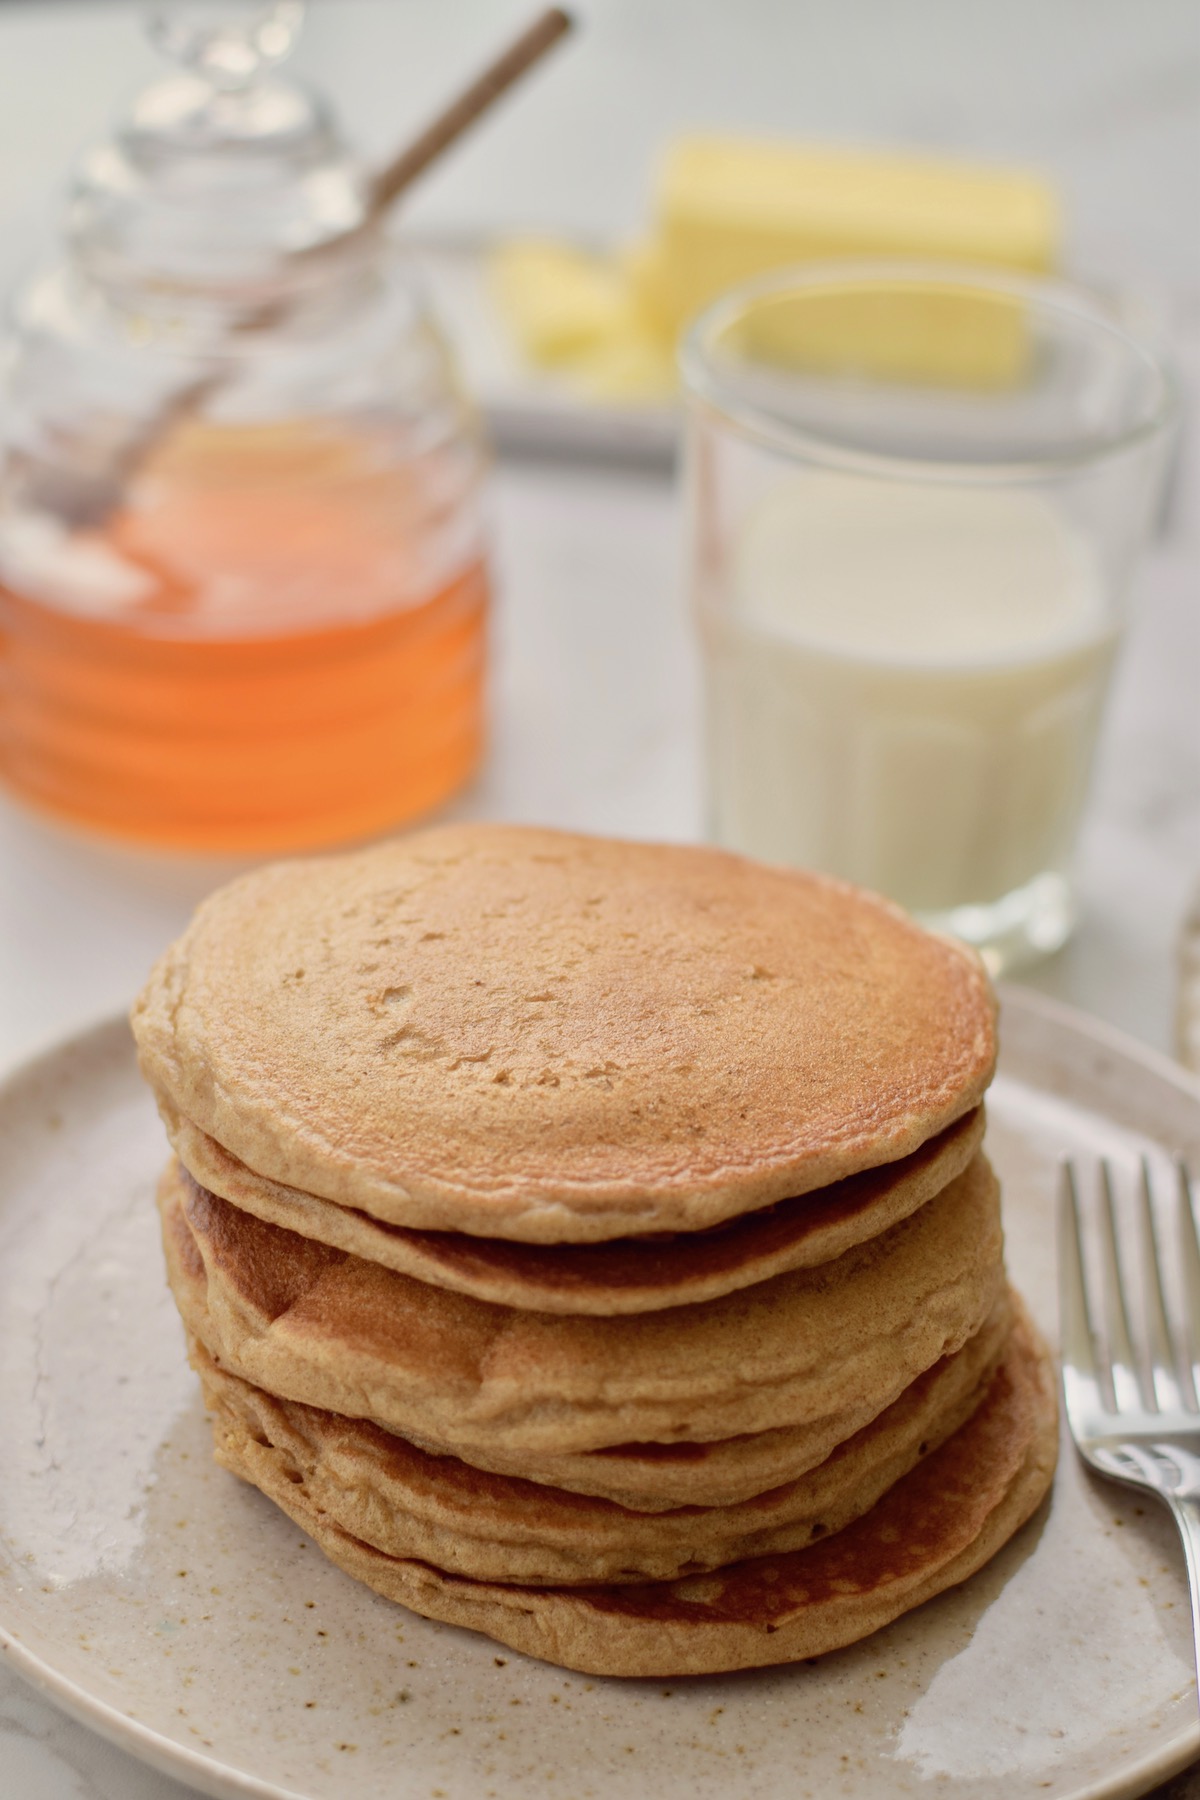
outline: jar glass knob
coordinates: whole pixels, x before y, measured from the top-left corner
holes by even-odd
[[[291,52],[305,12],[304,0],[169,0],[151,8],[147,20],[148,33],[156,48],[220,90],[235,91],[248,86]]]

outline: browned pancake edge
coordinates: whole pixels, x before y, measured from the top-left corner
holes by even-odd
[[[1032,1515],[1051,1485],[1057,1454],[1057,1409],[1052,1358],[1024,1313],[1013,1328],[1007,1353],[982,1403],[962,1427],[884,1495],[869,1512],[835,1536],[790,1553],[757,1558],[681,1581],[629,1586],[544,1589],[471,1581],[419,1562],[391,1558],[341,1530],[306,1497],[303,1487],[263,1465],[252,1478],[348,1574],[421,1615],[474,1629],[519,1651],[564,1667],[595,1675],[672,1677],[741,1669],[806,1659],[850,1644],[975,1573]]]
[[[543,1243],[592,1242],[655,1231],[697,1230],[906,1156],[979,1104],[995,1067],[995,999],[980,960],[962,945],[927,932],[886,900],[827,877],[764,865],[712,848],[634,843],[521,827],[458,823],[344,856],[271,865],[212,895],[158,965],[132,1013],[142,1066],[156,1092],[250,1169],[283,1184],[397,1225]]]
[[[446,1232],[423,1232],[395,1226],[256,1176],[188,1122],[168,1115],[168,1133],[188,1180],[260,1219],[437,1286],[502,1305],[541,1312],[614,1316],[702,1302],[796,1268],[817,1266],[891,1227],[938,1193],[964,1170],[983,1142],[985,1113],[980,1106],[902,1160],[704,1230],[587,1244],[539,1245]]]

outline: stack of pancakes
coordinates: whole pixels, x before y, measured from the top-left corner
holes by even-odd
[[[679,1675],[802,1659],[852,1641],[976,1570],[1024,1522],[1048,1489],[1055,1455],[1055,1404],[1045,1351],[1004,1277],[997,1182],[982,1152],[983,1097],[995,1060],[993,996],[975,957],[848,885],[707,850],[628,844],[527,829],[457,825],[350,855],[264,869],[214,895],[158,965],[133,1014],[141,1057],[176,1151],[159,1190],[169,1275],[214,1422],[218,1460],[266,1492],[348,1572],[421,1614],[473,1627],[521,1650],[591,1673]]]

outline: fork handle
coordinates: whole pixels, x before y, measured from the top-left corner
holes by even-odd
[[[1189,1496],[1170,1496],[1167,1502],[1182,1539],[1189,1582],[1197,1675],[1200,1684],[1200,1498]]]

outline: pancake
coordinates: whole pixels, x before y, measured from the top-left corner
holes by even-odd
[[[271,1458],[238,1469],[282,1508],[344,1571],[421,1615],[473,1629],[524,1653],[591,1675],[672,1677],[803,1660],[854,1642],[978,1570],[1031,1516],[1051,1485],[1057,1452],[1057,1413],[1052,1363],[1046,1347],[1023,1315],[1012,1332],[1006,1356],[981,1404],[964,1425],[886,1493],[870,1511],[840,1532],[797,1551],[743,1561],[714,1572],[658,1584],[538,1588],[469,1580],[420,1561],[391,1557],[340,1528]]]
[[[1011,1318],[1007,1300],[996,1312],[1002,1329],[984,1333],[919,1377],[891,1406],[802,1478],[734,1506],[644,1513],[515,1478],[486,1474],[453,1457],[432,1455],[366,1422],[276,1399],[218,1367],[194,1339],[190,1350],[214,1423],[217,1459],[238,1473],[263,1469],[268,1483],[280,1476],[303,1486],[310,1502],[338,1528],[394,1558],[415,1559],[479,1580],[550,1586],[671,1580],[763,1554],[789,1551],[836,1532],[864,1513],[899,1479],[964,1423],[982,1400],[1005,1348]]]
[[[981,962],[965,947],[928,933],[891,904],[831,878],[764,866],[718,850],[625,843],[533,829],[472,824],[445,826],[351,855],[272,865],[215,893],[157,966],[132,1015],[144,1072],[163,1101],[259,1176],[395,1225],[538,1243],[595,1242],[651,1232],[696,1231],[907,1156],[978,1105],[994,1068],[994,1000]]]
[[[816,1269],[797,1270],[717,1300],[614,1320],[520,1312],[438,1289],[255,1219],[185,1181],[173,1161],[159,1187],[169,1274],[184,1321],[216,1360],[267,1392],[380,1425],[475,1462],[477,1454],[568,1453],[636,1442],[702,1441],[846,1415],[846,1436],[883,1410],[912,1380],[979,1330],[1003,1288],[998,1187],[987,1161],[979,1155],[953,1183],[889,1232]]]
[[[587,1453],[517,1457],[475,1448],[470,1452],[477,1467],[565,1490],[611,1500],[633,1511],[653,1512],[693,1506],[726,1508],[792,1482],[817,1466],[877,1416],[860,1404],[805,1424],[704,1442],[625,1444]],[[956,1352],[939,1360],[935,1370],[953,1364],[956,1380],[972,1380],[999,1354],[1011,1322],[1007,1293],[1003,1293],[978,1332]],[[451,1455],[444,1447],[426,1444],[433,1454]]]
[[[948,1185],[971,1161],[984,1137],[984,1109],[976,1108],[902,1160],[860,1173],[794,1201],[785,1201],[700,1232],[557,1246],[536,1245],[450,1233],[420,1232],[389,1224],[253,1174],[212,1139],[166,1107],[168,1134],[185,1171],[200,1185],[256,1217],[428,1283],[498,1304],[527,1310],[608,1316],[658,1310],[717,1297],[793,1269],[826,1263],[906,1217]]]
[[[533,1454],[478,1440],[469,1453],[477,1468],[612,1501],[634,1510],[659,1511],[690,1505],[729,1506],[792,1480],[814,1467],[876,1415],[877,1407],[857,1401],[842,1410],[798,1425],[704,1442],[628,1443],[588,1452]],[[172,1205],[163,1209],[168,1268],[181,1313],[211,1341],[211,1323],[206,1327],[206,1276],[203,1261],[180,1210]],[[1007,1329],[1004,1296],[965,1347],[955,1366],[965,1366],[966,1355],[978,1359],[977,1368],[996,1352]],[[436,1456],[454,1456],[453,1447],[410,1433],[413,1442]]]

